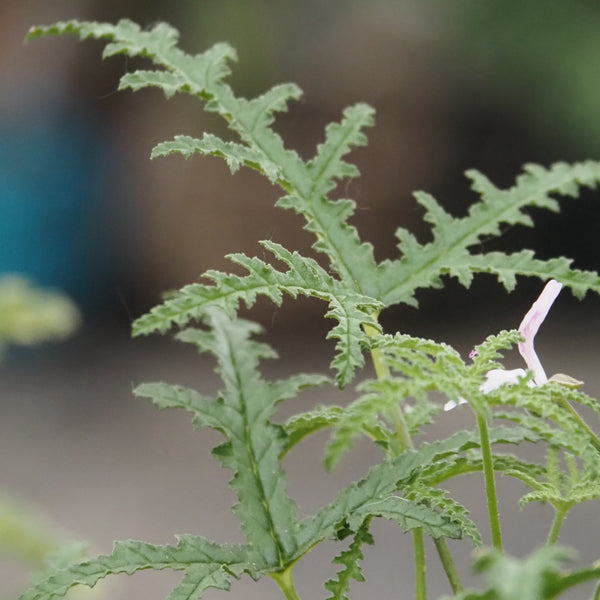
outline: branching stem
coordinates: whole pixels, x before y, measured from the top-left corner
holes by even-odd
[[[571,506],[565,502],[560,504],[553,504],[554,509],[555,513],[551,529],[548,536],[547,541],[547,545],[553,545],[557,543],[564,520]]]
[[[283,571],[269,574],[274,581],[278,584],[286,600],[300,600],[300,597],[297,592],[293,580],[292,572],[294,565],[291,565]]]
[[[421,527],[413,530],[413,540],[416,581],[416,600],[426,600],[426,559],[424,545],[423,533]],[[394,409],[394,422],[396,443],[392,450],[395,456],[406,450],[413,449],[414,445],[403,413],[399,403],[396,403]],[[452,556],[443,538],[435,539],[437,550],[442,564],[454,593],[462,590],[462,585]],[[383,380],[390,376],[389,368],[383,361],[380,349],[376,347],[370,350],[375,371],[378,379]],[[379,334],[373,326],[365,325],[364,330],[369,337],[374,338]],[[378,313],[371,314],[376,322],[378,318]]]

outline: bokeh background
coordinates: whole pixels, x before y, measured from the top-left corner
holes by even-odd
[[[276,124],[288,145],[309,158],[325,127],[346,105],[363,100],[377,108],[377,125],[368,132],[370,145],[352,153],[363,177],[344,184],[343,193],[358,202],[354,222],[380,258],[396,255],[393,232],[401,224],[425,239],[428,232],[410,192],[423,188],[459,216],[474,198],[462,173],[469,168],[479,169],[500,186],[510,186],[523,163],[598,158],[600,151],[600,6],[597,2],[434,0],[253,0],[52,0],[1,0],[0,13],[0,273],[22,273],[39,285],[60,289],[76,301],[84,318],[78,335],[60,345],[11,350],[0,367],[0,490],[33,506],[72,537],[90,540],[95,550],[107,552],[113,539],[132,537],[167,543],[172,533],[188,531],[234,542],[240,535],[228,511],[227,474],[211,461],[207,451],[218,437],[190,431],[185,415],[159,413],[129,393],[136,382],[158,379],[193,385],[208,393],[216,384],[208,363],[165,339],[129,340],[129,322],[158,301],[162,292],[198,279],[207,268],[228,268],[224,255],[230,252],[260,253],[259,239],[271,239],[307,252],[311,243],[296,216],[272,208],[279,192],[250,170],[232,175],[218,159],[148,159],[152,145],[178,134],[221,130],[223,126],[189,97],[166,98],[158,91],[117,93],[118,77],[138,64],[122,56],[100,61],[101,44],[60,37],[23,44],[29,26],[72,18],[115,21],[126,16],[146,26],[165,20],[181,30],[181,45],[191,53],[225,39],[239,51],[231,82],[237,92],[250,97],[281,81],[296,81],[306,94]],[[465,351],[497,329],[515,327],[541,286],[535,281],[522,281],[517,292],[508,296],[492,278],[480,277],[468,292],[450,281],[445,290],[420,293],[421,309],[397,308],[384,315],[385,327],[452,342]],[[598,192],[590,191],[577,201],[565,200],[560,215],[532,212],[538,228],[512,227],[485,249],[534,247],[541,257],[571,255],[579,268],[598,269]],[[564,371],[585,381],[589,394],[600,388],[595,361],[600,303],[592,297],[580,303],[564,293],[539,339],[549,372]],[[301,299],[277,309],[262,302],[251,315],[262,322],[285,360],[270,372],[298,363],[322,371],[332,350],[320,342],[326,330],[320,303]],[[304,514],[331,498],[338,484],[358,476],[378,455],[366,446],[332,475],[325,475],[318,461],[323,446],[315,442],[305,456],[290,457],[291,486]],[[367,576],[377,594],[401,587],[400,597],[412,595],[412,573],[399,570],[389,552],[395,535],[379,524],[380,551],[367,560]],[[139,575],[128,582],[116,577],[107,598],[164,598],[173,580],[168,574]],[[529,550],[536,531],[544,532],[550,514],[528,509],[510,525],[517,553]],[[309,563],[305,597],[321,597],[320,582],[334,572],[325,555]],[[0,594],[9,599],[24,585],[25,569],[7,559]],[[577,544],[597,515],[592,508],[571,519],[570,539]],[[238,588],[243,597],[276,598],[277,590],[267,582]],[[347,402],[353,392],[342,396],[332,392],[298,402]],[[432,598],[448,591],[432,572]],[[459,491],[479,501],[479,481]],[[519,488],[503,482],[508,499],[518,497]],[[462,412],[447,426],[461,426]],[[587,550],[597,558],[592,535]]]

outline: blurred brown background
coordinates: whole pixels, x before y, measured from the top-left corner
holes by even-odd
[[[217,437],[191,432],[185,415],[161,414],[130,395],[131,384],[154,378],[195,385],[208,393],[215,384],[208,365],[166,340],[127,340],[130,320],[157,302],[162,291],[197,280],[207,268],[228,269],[226,252],[262,253],[257,239],[271,239],[305,251],[311,244],[296,216],[272,208],[279,192],[253,172],[241,170],[234,177],[218,159],[148,159],[152,145],[176,135],[222,130],[222,125],[187,96],[166,101],[161,92],[117,93],[118,78],[137,64],[124,56],[100,61],[101,44],[68,38],[43,39],[23,45],[29,26],[72,18],[115,21],[126,16],[146,26],[165,20],[181,30],[181,46],[195,53],[225,39],[238,49],[239,62],[233,66],[232,85],[237,92],[250,97],[281,81],[297,81],[305,96],[276,122],[287,144],[309,158],[329,121],[337,120],[346,105],[363,100],[377,108],[376,126],[367,132],[370,143],[351,154],[363,176],[344,185],[341,192],[357,201],[356,225],[381,258],[395,255],[394,230],[402,224],[425,238],[428,232],[410,192],[420,188],[433,193],[447,209],[460,215],[474,199],[461,172],[476,167],[501,186],[510,185],[523,163],[597,158],[600,153],[600,4],[593,2],[535,1],[319,0],[187,0],[167,1],[1,0],[0,15],[0,271],[21,271],[41,285],[61,287],[81,305],[85,320],[81,334],[65,345],[10,353],[0,371],[2,490],[37,505],[62,527],[107,552],[112,539],[134,537],[167,543],[172,533],[186,530],[234,541],[239,534],[227,511],[227,474],[211,462],[207,450]],[[420,293],[422,309],[396,308],[383,317],[387,327],[451,341],[466,350],[496,329],[514,327],[539,289],[539,282],[526,282],[510,297],[494,281],[481,277],[468,292],[450,282],[447,290]],[[542,257],[573,255],[578,267],[597,269],[598,192],[584,192],[580,201],[565,200],[561,215],[532,214],[540,225],[536,230],[514,227],[484,247],[510,250],[532,245]],[[599,302],[593,298],[580,305],[563,293],[541,345],[552,371],[566,371],[595,388],[593,358]],[[266,325],[285,358],[321,371],[330,349],[320,350],[322,305],[314,301],[286,302],[280,310],[264,303],[252,314]],[[292,488],[305,514],[332,496],[337,483],[358,475],[378,457],[375,450],[348,462],[330,479],[319,466],[321,446],[313,444],[311,462],[291,458]],[[130,588],[148,599],[164,597],[172,578],[162,574],[139,576],[146,587]],[[548,513],[539,521],[515,521],[512,529],[517,548],[529,549],[523,531],[545,530]],[[267,581],[238,593],[236,597],[278,597]],[[389,576],[411,596],[412,574],[399,572],[391,562]],[[133,594],[120,577],[106,597],[125,598]],[[385,579],[383,554],[378,554],[366,576]],[[24,576],[12,563],[7,569],[21,578],[0,593],[11,598]],[[442,582],[433,582],[432,597],[447,591]],[[334,570],[315,561],[314,568],[330,574]],[[320,597],[318,575],[310,592]],[[597,516],[583,515],[580,528]]]

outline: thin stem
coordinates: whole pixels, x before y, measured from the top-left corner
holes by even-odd
[[[551,529],[548,536],[547,541],[547,545],[553,545],[557,543],[564,520],[570,508],[570,505],[566,503],[562,503],[558,504],[553,504],[554,509],[555,513]]]
[[[283,571],[275,573],[269,573],[272,579],[277,583],[286,599],[287,600],[301,600],[295,588],[292,573],[294,565],[291,565]]]
[[[422,528],[417,528],[413,530],[413,540],[416,582],[416,600],[426,600],[427,596],[426,587],[426,562],[424,546],[423,533]],[[394,455],[399,455],[406,450],[415,448],[401,408],[398,403],[394,405],[394,424],[395,434],[393,446],[391,449]],[[374,367],[378,380],[384,380],[390,376],[390,372],[388,366],[384,363],[380,349],[375,347],[370,350]],[[364,325],[364,331],[370,337],[374,338],[380,333],[373,327],[368,325]],[[371,314],[376,321],[378,317],[378,313]]]
[[[394,454],[398,455],[405,450],[414,448],[414,446],[404,415],[399,404],[395,404],[394,409],[394,425],[397,443],[394,449]],[[386,380],[390,375],[389,369],[382,359],[382,354],[379,348],[372,348],[370,351],[374,367],[378,380]],[[364,325],[364,331],[370,338],[374,338],[380,333],[373,327],[368,325]],[[378,314],[373,312],[372,317],[377,320]]]
[[[566,399],[562,398],[558,398],[557,401],[560,406],[566,410],[572,415],[579,425],[583,427],[589,435],[591,444],[595,447],[596,450],[600,452],[600,440],[593,430],[589,426],[579,414]]]
[[[426,581],[426,558],[425,554],[423,533],[422,528],[413,529],[413,542],[415,562],[416,592],[416,600],[427,600]]]
[[[498,504],[496,492],[493,460],[486,418],[477,413],[477,422],[480,434],[480,438],[486,491],[488,511],[493,546],[502,552],[502,539],[499,518]]]
[[[445,538],[441,537],[434,539],[434,542],[443,567],[448,579],[454,595],[456,595],[463,590],[463,586],[452,556],[446,542]]]

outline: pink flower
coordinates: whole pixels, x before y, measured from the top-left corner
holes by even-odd
[[[533,373],[533,380],[529,383],[532,387],[544,385],[548,380],[540,360],[535,351],[534,344],[534,339],[541,325],[562,288],[562,284],[554,280],[550,280],[546,285],[538,298],[524,317],[518,329],[525,340],[518,343],[518,349],[527,366]],[[504,384],[513,385],[526,375],[526,371],[521,368],[509,370],[493,369],[486,373],[486,380],[478,389],[485,394],[495,390]],[[450,410],[457,405],[467,402],[463,397],[457,401],[449,401],[444,406],[444,410]],[[473,352],[469,355],[473,357]]]
[[[548,381],[547,377],[540,361],[534,349],[534,338],[541,324],[546,317],[552,305],[562,288],[562,284],[554,280],[550,280],[546,285],[538,298],[523,319],[519,327],[519,331],[525,339],[523,342],[519,342],[518,348],[529,369],[533,372],[535,385],[540,386]]]

